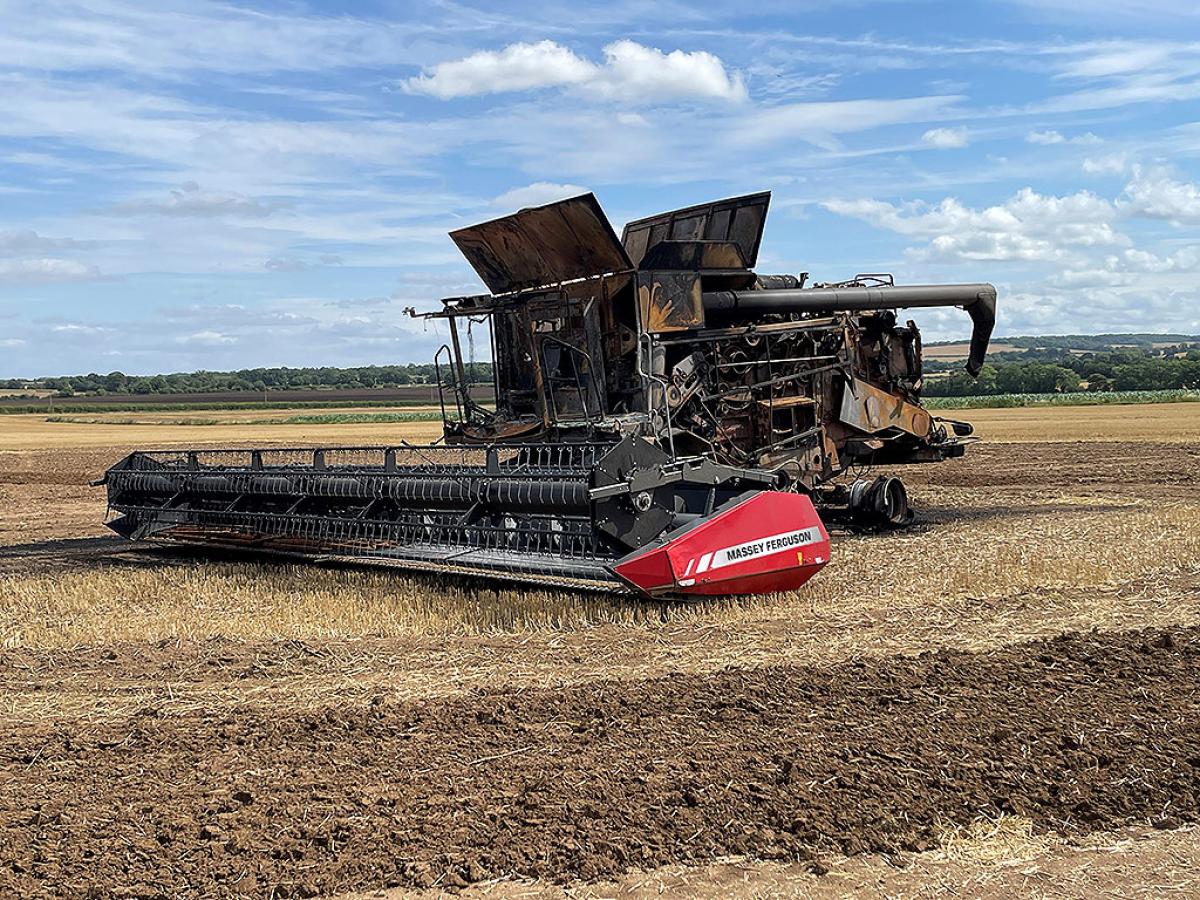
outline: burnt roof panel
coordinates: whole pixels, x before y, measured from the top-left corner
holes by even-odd
[[[593,276],[632,269],[633,265],[594,195],[586,194],[538,207],[528,208],[511,215],[451,232],[451,237],[483,281],[494,294],[503,294]]]

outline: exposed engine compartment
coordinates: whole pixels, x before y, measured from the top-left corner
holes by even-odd
[[[757,275],[754,270],[770,195],[764,192],[661,214],[628,224],[620,243],[590,193],[451,234],[494,294],[444,300],[444,309],[425,316],[449,320],[452,341],[443,350],[449,369],[438,378],[453,401],[445,424],[448,443],[488,443],[498,440],[592,441],[634,433],[674,456],[702,456],[720,464],[777,473],[780,482],[837,501],[820,487],[852,467],[937,461],[963,454],[971,426],[933,417],[919,405],[923,382],[921,334],[914,320],[898,321],[896,308],[958,305],[967,310],[975,324],[967,370],[978,373],[994,323],[996,292],[990,284],[896,286],[890,275],[860,274],[845,282],[807,286],[808,275]],[[494,350],[496,407],[493,413],[472,402],[466,389],[457,322],[489,322]]]

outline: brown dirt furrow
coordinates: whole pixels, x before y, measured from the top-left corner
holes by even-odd
[[[1112,495],[1142,499],[1171,496],[1184,497],[1193,489],[1200,467],[1200,450],[1195,443],[1072,441],[1068,442],[982,443],[972,448],[964,458],[935,466],[910,466],[896,469],[919,497],[921,485],[930,484],[945,488],[966,487],[986,490],[1020,488],[1038,488],[1054,493],[1066,491],[1073,494]]]
[[[449,886],[509,874],[562,880],[731,855],[803,860],[815,852],[918,851],[932,846],[945,826],[1003,813],[1026,817],[1045,830],[1091,831],[1143,820],[1165,827],[1196,819],[1200,806],[1200,628],[1066,636],[976,654],[950,651],[817,668],[777,667],[540,691],[494,691],[448,700],[393,704],[382,701],[296,713],[252,709],[164,718],[148,715],[117,722],[15,725],[0,746],[0,893],[27,896],[307,895],[394,885]]]

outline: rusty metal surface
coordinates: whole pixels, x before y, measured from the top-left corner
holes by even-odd
[[[933,423],[930,414],[921,407],[858,378],[852,385],[847,384],[844,390],[840,413],[841,422],[866,433],[874,434],[893,427],[920,438],[928,436]]]
[[[701,280],[699,275],[693,272],[646,272],[638,274],[638,294],[639,312],[645,331],[652,333],[659,333],[691,330],[704,326],[704,314],[701,302]]]
[[[504,294],[591,276],[629,270],[632,264],[594,195],[589,193],[577,197],[520,211],[512,215],[451,232],[451,237],[483,281],[494,294]]]
[[[649,251],[662,241],[721,241],[736,244],[745,266],[752,267],[756,264],[771,195],[767,191],[669,211],[629,223],[624,228],[622,242],[631,260],[639,266]]]

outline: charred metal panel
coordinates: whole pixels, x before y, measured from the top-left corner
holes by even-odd
[[[896,428],[920,438],[928,437],[932,426],[932,419],[928,412],[919,406],[861,380],[856,380],[853,384],[847,383],[844,389],[840,413],[840,421],[858,430],[873,434],[891,428]]]
[[[622,237],[622,242],[629,257],[635,264],[642,266],[647,254],[663,241],[720,241],[734,243],[740,252],[745,266],[753,267],[756,263],[770,200],[770,191],[674,210],[626,224]]]
[[[644,270],[667,269],[697,269],[711,270],[734,269],[741,270],[746,268],[743,256],[737,244],[726,241],[691,240],[687,241],[665,240],[650,248],[639,266]]]
[[[637,279],[639,312],[644,330],[650,333],[660,333],[686,330],[703,327],[704,317],[700,275],[695,272],[672,272],[655,271],[639,273]]]
[[[450,236],[490,290],[498,295],[580,278],[629,270],[633,266],[593,193],[588,193],[577,197],[520,211],[515,214],[452,232]]]

